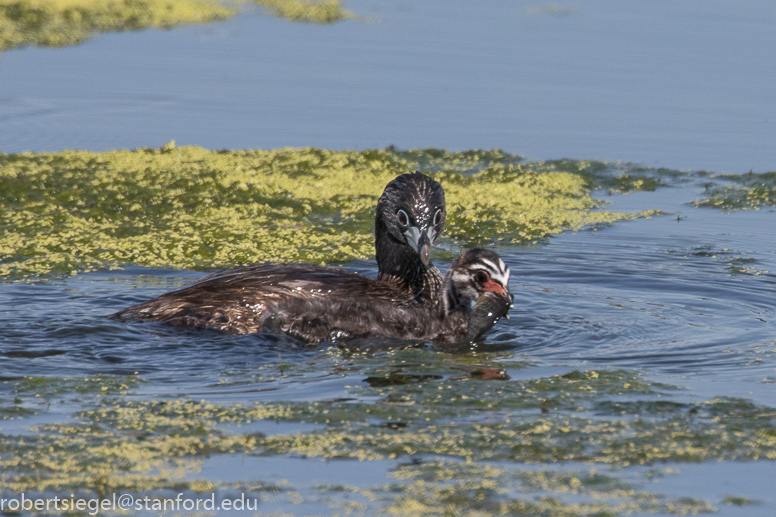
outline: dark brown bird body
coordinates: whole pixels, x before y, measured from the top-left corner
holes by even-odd
[[[459,341],[476,338],[491,328],[498,318],[505,315],[511,302],[508,287],[508,267],[487,274],[488,281],[478,281],[473,277],[494,263],[504,265],[495,253],[484,250],[470,250],[453,264],[435,298],[426,302],[419,302],[403,284],[375,280],[338,268],[300,264],[268,264],[239,268],[209,276],[183,289],[169,293],[119,312],[115,316],[160,321],[175,325],[221,330],[233,334],[259,333],[264,332],[285,333],[309,343],[316,343],[368,336],[404,339]],[[484,253],[490,260],[485,266],[474,258]],[[473,317],[478,328],[470,328],[469,322]]]

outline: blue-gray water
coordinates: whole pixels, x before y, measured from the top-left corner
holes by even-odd
[[[230,149],[312,145],[330,148],[402,147],[501,148],[533,158],[591,158],[725,172],[763,171],[776,169],[776,8],[772,2],[674,1],[641,2],[601,1],[560,4],[372,1],[349,2],[358,15],[378,19],[376,23],[347,22],[325,27],[293,24],[263,16],[245,16],[220,24],[174,30],[101,35],[78,48],[13,50],[0,55],[0,152],[157,147],[174,138],[178,144]],[[718,396],[741,397],[772,406],[776,405],[776,242],[773,209],[728,213],[690,207],[702,190],[695,184],[609,198],[615,210],[661,209],[671,214],[561,235],[535,246],[498,248],[511,269],[516,308],[510,321],[501,321],[488,336],[483,349],[505,350],[533,366],[509,372],[513,378],[532,378],[586,368],[627,368],[642,371],[650,379],[685,387],[681,399],[700,402]],[[105,319],[108,314],[196,279],[200,273],[129,268],[38,282],[0,285],[0,377],[136,374],[148,381],[137,389],[143,396],[170,394],[225,403],[338,399],[365,380],[362,372],[322,371],[265,383],[223,383],[232,371],[245,376],[279,361],[310,361],[318,352],[254,336],[232,336]],[[775,510],[774,461],[673,464],[680,472],[648,488],[654,491],[715,501],[722,516],[772,516]],[[382,483],[396,461],[336,462],[280,457],[212,458],[201,471],[209,479],[289,479],[305,496],[314,482],[324,479],[368,487]],[[67,418],[72,410],[23,421],[0,421],[0,432],[25,432],[27,424]],[[268,504],[263,510],[324,514],[331,510],[320,502],[308,505]],[[256,431],[290,433],[313,424],[265,423]],[[727,493],[761,502],[743,507],[717,504]],[[345,265],[371,275],[376,270],[369,260]]]
[[[30,48],[2,53],[0,60],[0,152],[159,147],[169,141],[215,149],[266,148],[304,146],[344,149],[381,147],[471,149],[499,148],[534,159],[585,158],[628,161],[679,169],[705,169],[729,173],[772,170],[776,161],[776,61],[776,4],[768,0],[660,0],[648,2],[605,0],[582,2],[497,1],[484,4],[460,1],[354,0],[346,6],[376,23],[343,22],[332,26],[310,26],[262,16],[245,16],[224,23],[173,30],[101,35],[81,46],[61,49]]]

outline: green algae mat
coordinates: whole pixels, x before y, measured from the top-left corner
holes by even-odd
[[[249,0],[226,2],[202,0],[0,0],[0,51],[29,45],[62,46],[77,44],[89,39],[94,33],[103,32],[137,30],[152,28],[169,28],[182,25],[209,23],[233,17],[250,5],[258,5],[270,14],[296,22],[319,23],[331,23],[356,17],[337,0],[310,1],[304,0]]]
[[[454,355],[412,348],[370,354],[350,353],[333,348],[304,362],[268,364],[252,372],[222,372],[222,385],[265,387],[327,372],[348,379],[341,400],[220,403],[183,397],[143,398],[144,380],[138,377],[30,378],[5,382],[0,408],[0,419],[13,420],[16,428],[27,425],[33,434],[0,434],[0,478],[6,491],[27,494],[61,492],[85,494],[152,493],[161,498],[164,490],[204,492],[241,490],[262,501],[320,500],[336,511],[363,511],[394,515],[626,515],[634,512],[682,515],[714,511],[714,505],[703,499],[667,496],[648,490],[652,480],[675,474],[673,466],[704,461],[776,459],[776,409],[733,398],[687,401],[678,386],[658,383],[633,370],[575,370],[560,375],[510,380],[507,373],[518,374],[532,366],[497,353]],[[242,468],[242,481],[222,482],[208,477],[207,461],[217,456],[238,473],[246,459],[278,457],[345,462],[397,460],[386,483],[367,487],[320,482],[302,496],[295,484],[263,481],[261,472]],[[260,421],[308,425],[286,433],[267,434],[250,429]],[[24,423],[57,410],[77,406],[64,423]],[[724,504],[745,505],[755,503],[732,493]]]
[[[51,274],[68,274],[129,264],[160,268],[196,269],[223,268],[264,261],[329,263],[373,258],[373,218],[377,199],[385,186],[394,176],[415,170],[427,172],[444,186],[449,214],[439,251],[449,257],[466,246],[531,243],[559,232],[651,214],[609,213],[602,202],[591,197],[598,175],[607,165],[596,162],[553,162],[523,163],[520,157],[498,151],[447,152],[443,150],[399,151],[393,149],[361,151],[332,151],[313,148],[239,151],[212,151],[191,147],[177,147],[172,143],[158,149],[104,152],[68,151],[50,154],[0,154],[0,279],[15,280]],[[612,188],[646,188],[641,175],[611,175]]]

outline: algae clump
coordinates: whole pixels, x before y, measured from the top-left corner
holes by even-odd
[[[89,39],[96,32],[139,30],[149,28],[169,28],[180,25],[209,23],[226,19],[237,15],[246,4],[246,0],[223,2],[215,0],[0,0],[0,50],[16,48],[29,45],[56,46],[74,45]],[[303,0],[252,0],[271,14],[291,21],[326,24],[342,20],[356,18],[354,14],[346,10],[338,0],[309,1]]]
[[[338,0],[324,0],[320,1],[298,0],[251,0],[262,7],[272,15],[296,22],[328,24],[349,19],[356,19],[355,15],[344,8],[342,3]]]
[[[316,148],[236,151],[211,151],[194,147],[176,147],[173,142],[159,149],[124,150],[101,153],[78,151],[51,153],[0,154],[0,278],[16,279],[53,273],[66,274],[128,264],[185,269],[210,269],[267,261],[336,262],[373,257],[373,218],[377,199],[390,179],[413,169],[414,162],[393,149],[362,151],[330,151]],[[581,175],[520,163],[514,155],[498,163],[486,161],[487,169],[465,174],[455,170],[462,154],[426,149],[425,160],[445,189],[449,215],[441,245],[451,253],[459,246],[501,243],[530,243],[558,232],[639,216],[599,210],[603,203],[590,197],[591,187]]]
[[[168,28],[178,25],[197,23],[208,23],[236,15],[235,9],[216,3],[200,0],[137,0],[133,1],[109,0],[0,0],[0,49],[8,49],[32,44],[46,46],[63,46],[77,44],[89,39],[93,32],[136,30],[147,28]]]
[[[730,185],[720,186],[714,183],[707,186],[706,193],[708,197],[694,201],[695,206],[717,208],[728,211],[743,210],[758,210],[764,206],[776,206],[776,172],[771,172],[756,174],[750,172],[749,174],[720,176],[717,178],[734,183]]]

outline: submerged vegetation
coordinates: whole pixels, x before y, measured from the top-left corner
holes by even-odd
[[[776,206],[776,172],[757,174],[751,173],[740,175],[726,175],[720,176],[714,179],[725,180],[733,184],[723,186],[713,183],[706,187],[706,198],[695,201],[695,206],[717,208],[728,211],[741,210],[758,210],[764,206]]]
[[[273,15],[297,22],[327,23],[354,18],[354,14],[344,9],[340,0],[247,0],[228,2],[211,0],[0,0],[0,50],[32,45],[53,46],[64,46],[80,43],[90,38],[96,32],[139,30],[149,28],[168,28],[188,24],[209,23],[235,16],[246,5],[257,4]]]
[[[563,159],[546,162],[561,171],[579,174],[586,179],[591,187],[604,190],[612,194],[622,194],[639,191],[654,191],[658,188],[668,186],[679,180],[685,180],[684,174],[679,171],[663,168],[653,169],[630,164],[610,163],[592,160],[578,160]]]
[[[198,474],[210,456],[231,457],[236,470],[247,455],[366,460],[404,459],[391,470],[392,482],[372,487],[317,484],[317,497],[335,507],[347,506],[353,495],[366,495],[365,502],[388,513],[419,515],[473,511],[488,514],[550,512],[554,515],[597,515],[636,512],[682,514],[713,510],[713,505],[737,498],[735,494],[720,494],[720,502],[668,497],[644,490],[652,476],[670,475],[660,465],[709,460],[737,460],[776,459],[776,411],[732,397],[689,403],[678,387],[652,382],[632,370],[574,370],[561,375],[520,380],[472,374],[501,368],[514,373],[527,367],[504,356],[485,354],[454,356],[421,349],[407,349],[367,356],[331,350],[307,363],[272,365],[224,379],[227,383],[268,385],[312,370],[347,371],[353,383],[345,389],[349,400],[272,402],[229,405],[185,398],[149,399],[142,396],[142,384],[135,378],[56,379],[4,381],[1,413],[23,419],[44,407],[66,407],[70,398],[77,395],[78,406],[67,423],[34,425],[31,435],[0,434],[0,474],[5,490],[16,492],[70,491],[103,494],[118,491],[150,492],[168,489],[205,491],[237,489],[280,496],[294,489],[255,481],[257,474],[248,468],[239,482],[218,482]],[[286,434],[267,435],[251,430],[251,424],[262,421],[313,423],[315,428]],[[401,372],[405,383],[375,382]]]
[[[449,152],[440,150],[402,152],[391,149],[363,151],[331,151],[313,148],[239,151],[212,151],[191,147],[177,147],[172,143],[160,148],[131,151],[0,154],[0,278],[15,279],[52,273],[66,274],[128,264],[189,269],[203,269],[269,261],[331,262],[373,257],[373,215],[377,200],[385,185],[398,174],[418,169],[429,172],[445,187],[448,215],[442,248],[497,243],[532,243],[551,234],[639,216],[599,210],[603,203],[589,196],[594,185],[579,172],[562,172],[551,162],[521,163],[519,157],[496,151]]]

